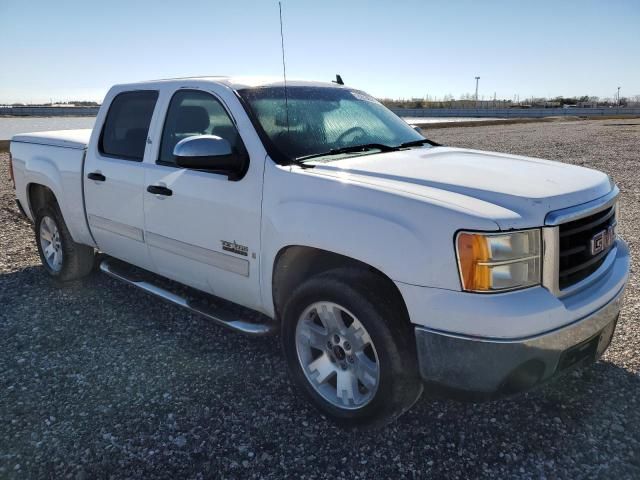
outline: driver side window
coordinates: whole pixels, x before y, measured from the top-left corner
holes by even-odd
[[[179,90],[172,98],[167,113],[163,129],[159,157],[157,163],[168,165],[175,165],[175,159],[173,152],[175,145],[182,139],[196,135],[215,135],[227,140],[235,151],[242,149],[240,137],[234,124],[224,108],[216,98],[205,92],[194,90]]]

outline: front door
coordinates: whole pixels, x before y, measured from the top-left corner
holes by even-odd
[[[147,247],[144,241],[144,168],[142,162],[145,154],[150,123],[158,97],[158,92],[153,90],[139,90],[119,93],[112,100],[97,142],[92,142],[93,147],[87,152],[84,171],[84,190],[87,218],[93,236],[100,250],[108,254],[143,268],[152,269]]]
[[[260,299],[257,256],[259,249],[263,159],[251,158],[248,172],[240,180],[231,180],[224,175],[206,171],[181,168],[176,165],[173,150],[177,142],[186,137],[203,134],[216,135],[228,140],[237,155],[248,155],[235,123],[219,99],[210,93],[192,89],[181,89],[174,93],[170,101],[159,140],[160,144],[155,161],[145,161],[145,186],[151,187],[151,192],[145,190],[145,237],[152,260],[159,274],[221,297],[247,306],[260,307]]]

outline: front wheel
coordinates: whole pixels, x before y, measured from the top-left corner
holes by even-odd
[[[408,409],[420,396],[422,385],[418,375],[413,334],[403,309],[389,292],[389,286],[378,276],[366,270],[352,269],[340,269],[318,275],[302,284],[293,294],[284,308],[282,341],[290,372],[295,382],[321,411],[345,426],[363,425],[376,426],[387,423]]]
[[[42,264],[49,275],[62,282],[78,279],[87,275],[92,271],[94,264],[94,249],[74,242],[68,230],[57,205],[42,207],[36,214],[35,223],[36,243]]]

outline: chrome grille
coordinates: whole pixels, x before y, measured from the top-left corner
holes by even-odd
[[[559,225],[559,252],[558,285],[559,289],[563,290],[581,281],[593,273],[601,266],[612,247],[613,242],[600,251],[594,253],[591,244],[594,238],[600,233],[605,232],[611,227],[615,227],[616,219],[616,210],[614,205],[586,217]]]

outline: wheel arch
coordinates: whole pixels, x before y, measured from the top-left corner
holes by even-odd
[[[69,224],[58,199],[54,191],[49,186],[34,182],[27,184],[27,197],[28,207],[31,213],[34,226],[36,222],[36,215],[39,209],[49,205],[57,209],[68,228],[69,228]],[[72,238],[74,237],[73,233],[70,231]]]
[[[272,300],[276,318],[280,318],[280,314],[288,295],[301,283],[306,279],[324,272],[340,268],[355,268],[368,271],[376,275],[388,286],[390,294],[402,312],[402,316],[410,324],[410,319],[407,307],[401,292],[391,278],[378,269],[362,261],[337,253],[313,247],[298,245],[289,245],[280,249],[275,257],[272,275]]]
[[[33,182],[26,185],[27,192],[28,208],[35,223],[36,212],[41,208],[53,202],[59,207],[59,203],[55,194],[51,188],[42,184]]]
[[[84,208],[84,201],[70,210],[70,204],[68,197],[64,205],[61,191],[59,196],[52,187],[44,183],[34,181],[26,184],[26,205],[28,215],[35,225],[37,211],[41,208],[47,205],[53,205],[59,212],[73,240],[78,243],[93,247],[97,247],[88,229]]]

